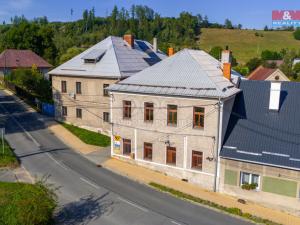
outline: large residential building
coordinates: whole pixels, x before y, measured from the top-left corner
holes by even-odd
[[[222,158],[221,163],[221,172],[220,191],[242,198],[274,206],[300,215],[300,133],[300,123],[299,110],[300,100],[299,96],[300,90],[300,84],[295,82],[276,82],[252,81],[242,80],[239,87],[241,91],[237,96],[234,104],[225,137],[223,146],[220,154]]]
[[[261,66],[260,66],[254,70],[248,77],[249,80],[258,80],[275,81],[290,81],[289,79],[280,69],[276,68],[268,68]]]
[[[236,86],[239,80],[239,74],[231,70],[230,57],[230,51],[224,51],[222,55],[222,63],[203,51],[185,49],[172,56],[132,76],[109,87],[111,95],[112,149],[112,156],[131,161],[144,166],[200,185],[211,190],[217,189],[219,174],[218,154],[230,115],[236,94],[240,91]]]
[[[15,69],[31,69],[35,65],[42,74],[46,75],[49,70],[52,66],[45,60],[30,50],[7,49],[0,54],[0,76],[3,76],[8,73]]]
[[[92,47],[53,70],[49,72],[52,78],[52,83],[55,106],[55,115],[56,119],[77,125],[94,131],[106,133],[110,133],[110,114],[109,105],[110,101],[108,92],[105,88],[146,68],[153,65],[166,57],[162,52],[157,49],[157,43],[155,38],[153,45],[145,41],[139,40],[135,40],[132,35],[125,35],[124,38],[118,37],[110,36]]]

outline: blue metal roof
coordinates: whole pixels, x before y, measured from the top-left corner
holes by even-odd
[[[220,154],[221,157],[243,161],[247,161],[255,163],[300,170],[300,116],[299,112],[300,100],[300,83],[292,82],[282,82],[281,88],[280,107],[278,112],[269,110],[269,103],[271,82],[265,81],[257,81],[241,80],[240,87],[241,91],[236,97]]]

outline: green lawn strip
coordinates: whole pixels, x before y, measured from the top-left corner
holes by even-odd
[[[0,224],[7,225],[16,225],[23,224],[21,225],[42,224],[53,224],[52,218],[54,210],[57,204],[56,199],[54,192],[47,187],[41,182],[37,182],[36,184],[16,183],[0,182]]]
[[[13,151],[9,145],[5,140],[4,143],[4,154],[3,151],[2,141],[0,138],[0,167],[7,167],[14,168],[18,166],[19,164],[17,159],[13,152]]]
[[[104,147],[106,147],[110,145],[110,137],[107,136],[96,132],[91,131],[72,125],[64,123],[61,123],[62,125],[63,126],[80,139],[87,144]]]
[[[276,223],[267,219],[266,219],[252,215],[248,213],[244,213],[241,209],[233,207],[228,207],[220,205],[216,203],[193,196],[165,186],[150,181],[149,185],[163,192],[169,193],[170,194],[176,197],[187,200],[205,205],[225,212],[234,215],[250,220],[256,223],[262,224],[273,225],[278,225],[278,223]]]

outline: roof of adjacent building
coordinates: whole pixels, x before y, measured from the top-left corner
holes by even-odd
[[[39,68],[50,68],[53,66],[52,65],[48,63],[48,62],[38,55],[30,50],[25,50],[7,49],[0,54],[0,68],[30,68],[34,65],[38,67]]]
[[[118,78],[122,78],[127,77],[144,69],[160,61],[166,57],[165,54],[160,51],[155,52],[152,45],[146,41],[140,40],[134,40],[134,46],[132,49],[127,42],[120,37],[110,36],[78,55],[49,72],[50,75],[55,75],[99,77]],[[92,57],[96,57],[98,55],[100,56],[96,63],[86,63],[85,59]]]
[[[233,83],[224,77],[221,67],[221,63],[207,53],[201,50],[196,50],[184,49],[172,56],[167,58],[160,62],[116,84],[111,85],[109,91],[125,92],[142,93],[160,95],[199,97],[225,98],[237,93],[239,90]],[[234,80],[240,75],[236,72],[232,71]]]
[[[257,67],[248,77],[249,80],[265,80],[277,70],[279,69],[275,68],[268,68],[261,66]]]
[[[223,146],[220,155],[222,157],[237,160],[293,169],[300,170],[300,123],[299,110],[300,100],[299,96],[300,90],[300,83],[292,82],[282,82],[281,87],[280,108],[278,112],[269,110],[270,86],[272,82],[264,81],[256,81],[242,80],[240,83],[241,92],[236,97],[225,136]]]

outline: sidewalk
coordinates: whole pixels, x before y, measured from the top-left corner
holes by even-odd
[[[197,197],[214,202],[221,205],[228,207],[235,207],[239,208],[243,211],[259,217],[265,218],[278,223],[282,224],[293,225],[300,224],[300,218],[289,214],[272,209],[264,207],[260,205],[247,201],[247,204],[242,204],[238,202],[236,198],[223,194],[219,193],[215,193],[201,188],[192,184],[181,181],[181,180],[170,177],[158,172],[153,171],[136,165],[115,159],[108,159],[102,166],[113,171],[142,183],[149,184],[150,182],[154,182]]]
[[[201,188],[200,187],[163,174],[137,165],[109,157],[110,152],[108,148],[103,148],[95,146],[87,145],[58,123],[52,120],[47,123],[49,130],[66,144],[93,162],[121,175],[126,176],[138,182],[148,184],[154,182],[203,199],[208,200],[227,207],[235,207],[239,208],[243,211],[281,224],[294,225],[300,224],[300,218],[274,209],[269,208],[247,201],[247,204],[242,204],[236,201],[238,199],[231,196],[219,193],[215,193]],[[29,108],[31,107],[27,106],[25,107]],[[40,118],[43,118],[42,114]]]

